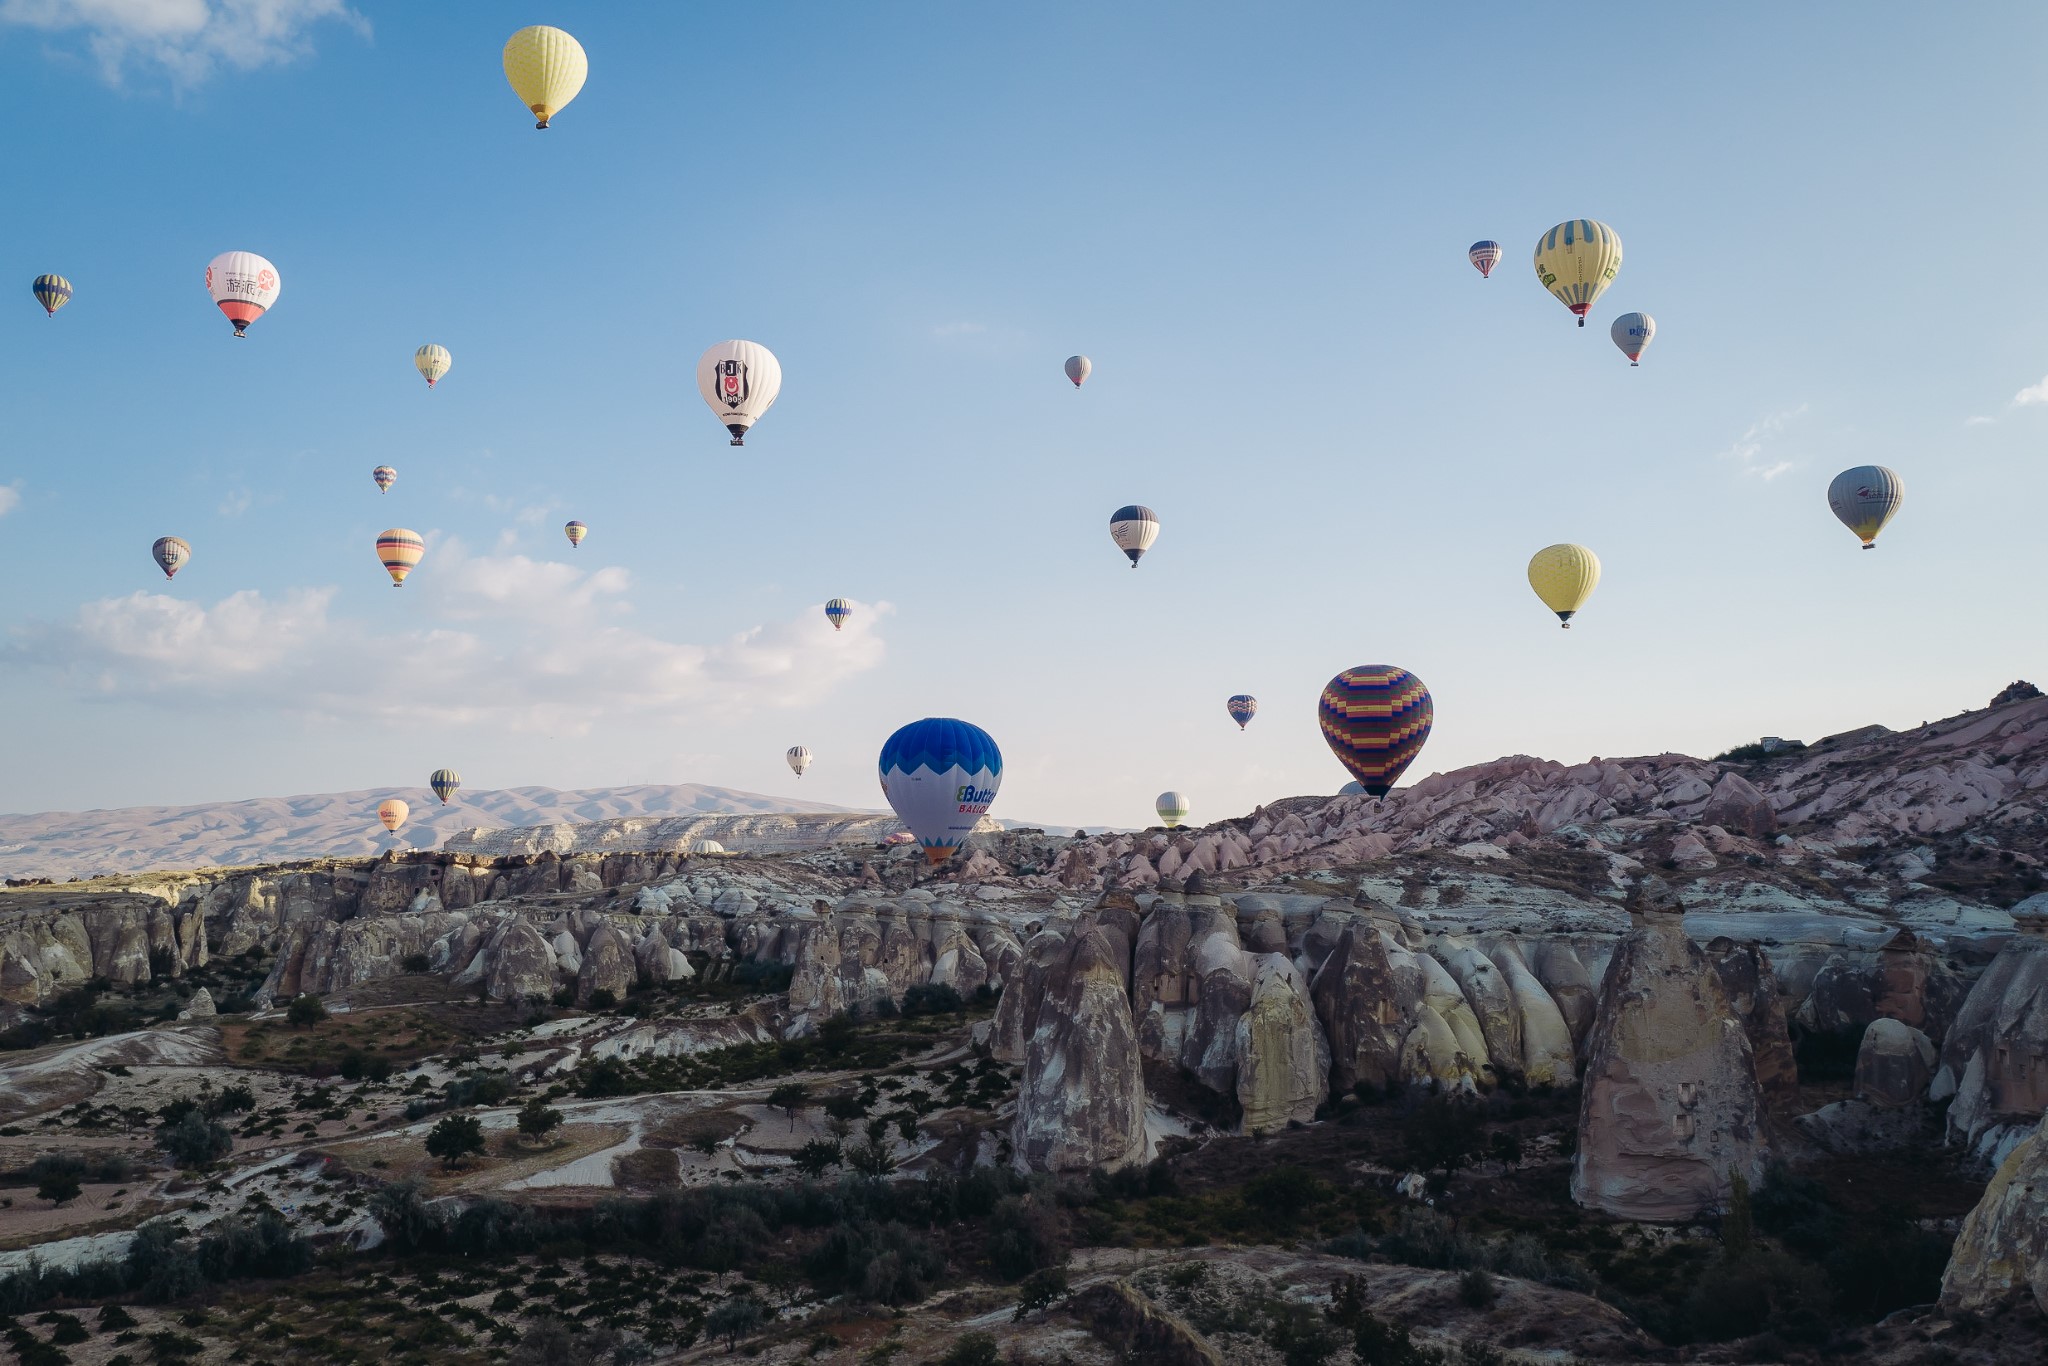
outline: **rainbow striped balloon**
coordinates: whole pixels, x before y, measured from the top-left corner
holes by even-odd
[[[373,480],[381,492],[385,492],[395,483],[397,475],[395,469],[387,465],[380,465],[373,470]]]
[[[564,531],[566,536],[573,548],[578,546],[588,533],[587,525],[578,520],[572,520],[565,525]]]
[[[1434,706],[1427,687],[1414,674],[1392,665],[1368,665],[1348,669],[1331,680],[1322,692],[1318,708],[1320,727],[1333,753],[1369,795],[1384,797],[1419,754],[1431,730]]]
[[[393,580],[394,587],[402,587],[406,578],[422,558],[425,543],[417,533],[407,529],[395,528],[387,530],[380,535],[376,544],[378,557]]]
[[[1230,717],[1239,724],[1241,730],[1245,728],[1250,720],[1256,715],[1258,708],[1257,700],[1250,695],[1241,694],[1228,697],[1226,704],[1227,711]]]

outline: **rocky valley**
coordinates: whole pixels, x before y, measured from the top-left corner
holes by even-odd
[[[1903,733],[1870,726],[1805,745],[1561,764],[1519,756],[1425,779],[1388,797],[1295,797],[1208,827],[1081,836],[986,828],[937,875],[872,816],[799,828],[775,813],[475,831],[435,851],[125,874],[0,892],[0,1161],[16,1191],[0,1212],[0,1307],[22,1360],[705,1360],[969,1362],[2040,1361],[2048,1350],[2048,699],[2018,684],[1988,707]],[[689,852],[707,819],[764,822],[727,854]]]

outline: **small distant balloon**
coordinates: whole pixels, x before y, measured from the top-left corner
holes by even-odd
[[[1160,794],[1155,803],[1155,809],[1163,824],[1169,829],[1176,828],[1185,821],[1190,811],[1189,803],[1184,795],[1176,791],[1168,791]]]
[[[790,748],[785,755],[786,763],[800,779],[813,760],[813,754],[806,747],[799,745]]]
[[[1609,225],[1588,218],[1560,223],[1539,238],[1533,258],[1539,281],[1576,317],[1581,328],[1591,307],[1615,279],[1623,258],[1621,239]]]
[[[587,525],[578,520],[571,520],[565,525],[564,530],[566,536],[573,548],[579,546],[588,533]]]
[[[1482,240],[1472,244],[1468,251],[1468,259],[1484,278],[1490,277],[1491,271],[1502,258],[1503,253],[1499,242],[1490,240]]]
[[[1128,557],[1134,570],[1142,556],[1155,542],[1159,533],[1159,522],[1155,512],[1141,505],[1127,505],[1112,513],[1110,521],[1110,533],[1114,542]]]
[[[416,368],[425,380],[431,390],[452,366],[452,355],[446,347],[429,343],[416,349],[414,360]]]
[[[1345,796],[1366,795],[1366,788],[1358,781],[1353,780],[1343,785],[1340,789],[1338,795]]]
[[[429,785],[434,794],[444,806],[449,804],[451,798],[460,787],[462,782],[460,774],[450,768],[439,768],[430,775]]]
[[[559,28],[537,25],[518,29],[507,42],[502,57],[506,78],[520,100],[537,118],[536,129],[548,129],[552,118],[575,98],[589,75],[587,55],[577,39]]]
[[[778,359],[765,347],[747,340],[731,340],[712,345],[699,360],[697,371],[701,396],[728,431],[733,446],[742,446],[748,429],[772,406],[779,394],[782,376]]]
[[[395,833],[404,825],[409,815],[409,804],[402,799],[392,798],[382,801],[377,810],[378,817],[386,830]]]
[[[386,492],[396,482],[397,474],[394,468],[387,465],[380,465],[373,470],[373,479],[381,493]]]
[[[851,605],[844,598],[835,598],[825,603],[824,612],[836,631],[843,629],[844,622],[854,613]]]
[[[394,528],[385,530],[377,539],[376,548],[381,562],[393,581],[394,587],[402,587],[406,578],[423,557],[424,543],[419,534],[408,529]]]
[[[992,805],[1000,787],[1003,763],[999,748],[989,733],[969,723],[949,718],[927,718],[901,727],[886,740],[879,758],[880,782],[892,809],[918,839],[931,866],[943,864],[963,843]]]
[[[1227,699],[1226,708],[1229,715],[1243,730],[1258,711],[1258,701],[1250,695],[1238,694]]]
[[[247,251],[232,251],[219,254],[206,268],[205,282],[212,299],[233,325],[235,337],[244,337],[248,326],[274,305],[281,291],[281,277],[275,266],[262,256]]]
[[[55,274],[46,274],[36,277],[32,284],[32,291],[36,299],[46,310],[46,315],[53,317],[55,312],[69,301],[73,294],[73,287],[66,278]]]
[[[1828,491],[1829,506],[1839,520],[1861,540],[1863,550],[1873,549],[1876,536],[1896,514],[1903,501],[1903,481],[1897,473],[1887,467],[1871,465],[1846,469],[1832,481]]]
[[[1598,557],[1586,546],[1562,542],[1539,550],[1528,564],[1527,575],[1530,585],[1541,601],[1557,615],[1565,629],[1569,629],[1572,617],[1582,608],[1600,582],[1601,566]]]
[[[191,549],[187,542],[177,536],[165,536],[156,540],[152,547],[152,557],[164,573],[167,580],[174,578],[176,573],[191,559]]]
[[[1419,754],[1433,725],[1433,701],[1421,680],[1404,669],[1388,665],[1368,665],[1349,669],[1334,677],[1323,690],[1318,707],[1319,725],[1333,753],[1370,796],[1384,797]]]
[[[692,846],[690,852],[694,855],[723,855],[727,853],[726,848],[717,840],[707,838],[696,841]]]
[[[1076,355],[1068,358],[1064,364],[1064,372],[1076,388],[1080,388],[1092,371],[1092,362],[1084,355]]]
[[[1640,312],[1632,312],[1618,316],[1610,327],[1611,338],[1633,366],[1638,365],[1641,356],[1655,338],[1656,322],[1650,315]]]

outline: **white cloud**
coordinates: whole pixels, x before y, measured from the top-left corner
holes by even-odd
[[[2031,406],[2048,403],[2048,377],[2044,377],[2042,381],[2022,389],[2015,395],[2012,401],[2014,406]]]
[[[1806,412],[1807,405],[1802,405],[1770,414],[1750,426],[1737,441],[1718,454],[1720,458],[1734,461],[1742,474],[1768,482],[1795,468],[1795,461],[1777,457],[1772,448],[1790,424]]]
[[[0,656],[15,667],[36,664],[60,670],[86,696],[188,707],[209,705],[314,717],[476,725],[582,735],[604,718],[716,718],[817,702],[845,679],[880,665],[885,647],[871,627],[889,604],[874,604],[834,633],[814,609],[707,645],[672,641],[615,624],[629,578],[616,569],[583,570],[522,557],[467,557],[458,545],[438,545],[404,591],[426,601],[406,604],[408,617],[434,617],[432,623],[398,629],[334,615],[334,588],[294,590],[273,598],[251,589],[206,605],[147,591],[86,603],[69,620],[29,624]]]
[[[18,485],[0,485],[0,516],[4,516],[18,506],[22,500]]]
[[[248,489],[237,489],[229,492],[218,506],[218,513],[223,516],[238,516],[248,511],[253,505],[253,495]]]
[[[1977,426],[1990,425],[1994,423],[1995,419],[1989,416],[1972,416],[1964,419],[1964,425],[1972,427]]]
[[[369,24],[342,0],[0,0],[0,23],[55,34],[79,33],[110,84],[120,84],[131,69],[161,68],[177,86],[198,85],[222,68],[245,70],[290,62],[312,51],[308,30],[325,21],[340,21],[366,34]]]

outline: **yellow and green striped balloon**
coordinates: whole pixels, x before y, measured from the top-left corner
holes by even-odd
[[[1609,225],[1586,218],[1559,223],[1539,238],[1533,259],[1540,282],[1577,317],[1581,328],[1592,305],[1615,279],[1624,256],[1619,236]]]
[[[47,315],[52,316],[72,298],[73,288],[69,280],[55,273],[37,276],[32,285],[32,292],[39,303],[45,307]]]

